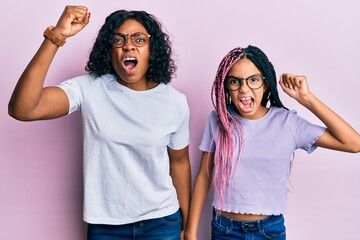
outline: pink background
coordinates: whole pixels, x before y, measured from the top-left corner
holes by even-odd
[[[84,66],[98,30],[108,14],[120,8],[145,10],[157,16],[171,36],[178,66],[177,78],[173,80],[173,85],[187,94],[191,111],[191,155],[193,179],[198,171],[200,153],[198,149],[205,121],[212,107],[210,99],[210,87],[220,60],[228,51],[237,46],[257,45],[265,51],[276,68],[278,75],[284,71],[307,75],[312,91],[329,106],[348,121],[356,130],[360,131],[359,71],[360,67],[360,2],[356,0],[304,0],[300,1],[280,0],[275,1],[263,0],[243,1],[237,0],[211,1],[207,0],[189,1],[144,0],[130,1],[59,1],[39,0],[33,1],[1,0],[0,5],[0,59],[1,63],[0,110],[0,239],[13,240],[77,240],[85,238],[86,225],[82,220],[82,143],[80,118],[77,113],[58,120],[25,123],[14,120],[7,115],[7,103],[18,78],[42,41],[42,31],[49,25],[55,24],[66,4],[86,4],[92,13],[91,23],[78,35],[68,40],[65,46],[59,50],[48,76],[47,85],[57,84],[63,80],[84,73]],[[360,235],[360,155],[320,149],[309,155],[301,151],[296,152],[295,163],[290,180],[292,187],[289,193],[288,212],[285,216],[289,240],[316,239],[357,239]],[[211,207],[208,197],[199,231],[199,240],[209,240]],[[305,109],[281,93],[283,101],[287,107],[297,109],[300,115],[315,123],[320,122]]]

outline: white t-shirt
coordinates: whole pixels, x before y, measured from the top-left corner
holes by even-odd
[[[70,104],[69,114],[74,111],[79,110],[82,116],[84,141],[84,220],[89,223],[106,224],[124,224],[168,215],[177,211],[179,207],[177,196],[169,171],[169,157],[166,148],[181,149],[189,145],[189,109],[186,96],[169,85],[161,84],[152,89],[144,91],[135,91],[119,84],[113,75],[105,75],[99,78],[88,75],[84,75],[64,82],[59,85],[67,94]]]

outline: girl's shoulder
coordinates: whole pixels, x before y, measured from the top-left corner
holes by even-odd
[[[289,110],[283,108],[273,107],[270,109],[272,110],[268,119],[270,123],[271,122],[274,123],[276,122],[284,124],[284,125],[295,126],[302,122],[306,121],[304,118],[299,115],[297,111],[293,109]]]
[[[269,115],[275,117],[283,116],[284,117],[289,117],[297,115],[297,111],[295,110],[290,110],[278,107],[271,107],[269,111]]]

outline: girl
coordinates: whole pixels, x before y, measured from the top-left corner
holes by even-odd
[[[290,111],[284,107],[278,96],[275,70],[265,54],[258,48],[250,45],[246,48],[236,48],[229,52],[220,63],[212,89],[212,98],[215,109],[208,118],[200,147],[202,151],[201,164],[195,183],[186,235],[187,239],[196,239],[196,235],[200,216],[212,178],[215,190],[213,204],[212,239],[286,239],[283,215],[286,211],[287,185],[294,150],[301,148],[310,153],[319,147],[355,153],[360,151],[360,136],[353,128],[315,97],[309,90],[306,77],[284,73],[280,79],[280,85],[284,92],[315,114],[328,127],[325,128],[312,124],[297,115],[296,111]]]
[[[131,11],[119,10],[109,15],[99,32],[86,67],[89,74],[72,79],[53,87],[43,87],[47,72],[56,53],[68,38],[78,33],[89,23],[90,14],[85,6],[67,6],[55,27],[48,27],[44,33],[45,38],[42,44],[20,78],[9,103],[9,114],[15,118],[23,121],[58,118],[79,110],[82,116],[84,140],[84,219],[88,224],[88,240],[125,239],[180,239],[181,232],[186,223],[190,201],[190,165],[188,152],[189,136],[189,109],[185,95],[168,85],[176,69],[174,63],[168,35],[161,30],[161,26],[155,17],[143,11]]]

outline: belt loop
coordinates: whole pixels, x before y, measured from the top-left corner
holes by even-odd
[[[226,230],[226,234],[228,234],[232,231],[233,227],[233,219],[228,219],[230,220],[227,225]]]
[[[257,226],[258,230],[262,229],[262,227],[261,220],[258,220],[257,222]]]

